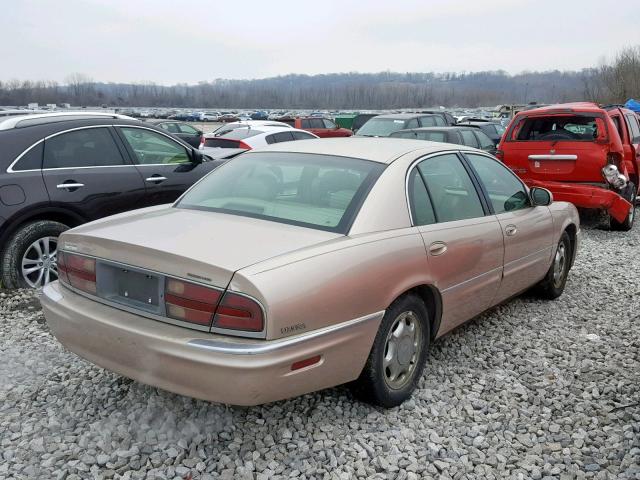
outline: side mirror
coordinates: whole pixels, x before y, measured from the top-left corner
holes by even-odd
[[[195,148],[191,150],[191,160],[193,164],[199,164],[203,163],[204,159],[204,157],[203,153],[199,150]]]
[[[553,201],[553,197],[552,193],[548,190],[544,188],[537,187],[533,187],[530,191],[530,196],[533,206],[546,206],[550,205]]]

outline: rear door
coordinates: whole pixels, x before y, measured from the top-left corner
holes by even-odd
[[[186,147],[170,137],[153,130],[144,127],[128,126],[121,126],[116,128],[120,134],[134,163],[144,182],[146,190],[144,201],[146,206],[173,202],[187,189],[202,177],[216,167],[217,163],[212,162],[196,163],[192,162],[191,153]]]
[[[635,114],[625,114],[625,117],[629,132],[631,147],[631,160],[633,163],[633,172],[635,172],[637,176],[640,172],[640,125],[638,118]],[[636,187],[640,187],[640,185],[636,185]]]
[[[74,210],[86,219],[91,220],[140,207],[145,196],[145,187],[141,175],[128,159],[119,145],[112,126],[94,126],[76,129],[54,135],[45,139],[43,158],[43,178],[52,204],[62,204]]]
[[[501,227],[504,238],[504,265],[503,278],[495,302],[500,302],[528,288],[544,277],[550,265],[553,244],[553,223],[549,208],[545,206],[532,207],[527,190],[524,185],[511,171],[498,161],[488,156],[464,152],[464,155],[480,181],[491,210]]]
[[[593,114],[556,114],[540,116],[542,115],[523,116],[510,128],[501,144],[504,156],[504,162],[517,173],[535,180],[585,182],[594,182],[602,179],[601,169],[606,162],[609,135],[604,119]]]
[[[477,188],[460,158],[454,153],[434,155],[423,160],[410,172],[408,187],[414,225],[418,227],[424,241],[428,260],[428,267],[436,282],[436,286],[441,293],[443,302],[442,331],[447,331],[485,310],[491,305],[499,287],[502,274],[503,251],[504,247],[501,227],[495,216],[490,215],[479,194]]]

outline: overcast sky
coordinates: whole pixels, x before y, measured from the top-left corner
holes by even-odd
[[[0,0],[0,80],[19,79],[45,79],[63,81],[70,73],[80,72],[100,81],[153,81],[160,84],[191,83],[218,78],[261,78],[292,73],[407,71],[472,71],[500,69],[515,73],[525,70],[578,69],[596,64],[625,46],[640,43],[640,0],[462,0],[362,0],[276,1],[254,0],[217,1],[205,0],[178,1],[174,0]]]

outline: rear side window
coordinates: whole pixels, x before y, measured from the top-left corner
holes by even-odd
[[[170,132],[171,133],[180,133],[180,129],[179,129],[177,124],[173,123],[169,123],[167,124],[160,124],[159,127],[166,131]]]
[[[12,168],[13,171],[38,170],[42,168],[43,151],[44,147],[44,142],[41,142],[29,149]]]
[[[273,139],[272,143],[278,143],[282,142],[293,141],[294,139],[292,133],[293,132],[280,132],[272,135]]]
[[[438,222],[443,222],[475,218],[484,216],[484,212],[477,192],[468,174],[457,155],[453,154],[444,154],[424,160],[418,166],[428,188]]]
[[[197,135],[199,133],[196,129],[189,125],[185,124],[180,124],[178,125],[179,127],[180,133],[193,135]]]
[[[317,138],[312,135],[304,132],[295,131],[297,132],[291,132],[294,138],[294,140],[301,140],[312,139]]]
[[[464,145],[477,148],[479,146],[475,136],[474,134],[475,133],[470,130],[460,130],[460,133],[462,137],[464,144]]]
[[[45,140],[43,162],[43,168],[59,168],[96,167],[126,164],[108,128],[89,128],[64,133]]]
[[[446,134],[443,132],[431,132],[433,131],[422,132],[422,131],[417,133],[417,138],[424,140],[432,141],[437,142],[447,142]]]
[[[415,167],[409,177],[409,185],[408,183],[410,205],[413,222],[415,226],[427,225],[435,223],[435,214],[423,180],[417,169]]]
[[[412,119],[408,121],[405,127],[405,128],[409,129],[416,128],[420,127],[417,119]]]
[[[445,120],[441,117],[438,116],[434,117],[435,124],[438,126],[446,126],[447,124]]]
[[[309,119],[302,119],[301,122],[301,128],[305,129],[309,129],[312,128],[311,125],[311,123]]]
[[[640,129],[639,124],[637,118],[633,115],[626,115],[626,118],[629,125],[633,144],[640,142]]]
[[[138,128],[134,128],[122,127],[121,130],[126,140],[129,144],[134,154],[135,158],[139,164],[151,165],[181,163],[188,163],[190,160],[185,147],[165,136],[154,131]]]
[[[593,141],[600,136],[601,138],[605,133],[605,129],[603,119],[593,116],[561,115],[546,117],[533,117],[525,118],[519,123],[514,132],[513,138],[519,141]]]
[[[334,129],[336,128],[336,124],[331,121],[327,119],[322,119],[323,124],[326,129]]]

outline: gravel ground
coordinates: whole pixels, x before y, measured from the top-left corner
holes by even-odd
[[[412,400],[387,412],[355,401],[344,386],[261,407],[238,408],[198,401],[145,386],[98,368],[65,351],[50,334],[33,293],[24,291],[0,293],[0,457],[0,478],[86,479],[91,478],[153,479],[382,478],[407,479],[430,478],[524,479],[640,478],[640,341],[637,328],[640,308],[640,289],[638,285],[640,226],[628,234],[585,228],[583,246],[563,297],[548,303],[527,295],[496,308],[439,340],[432,350],[426,372]]]

